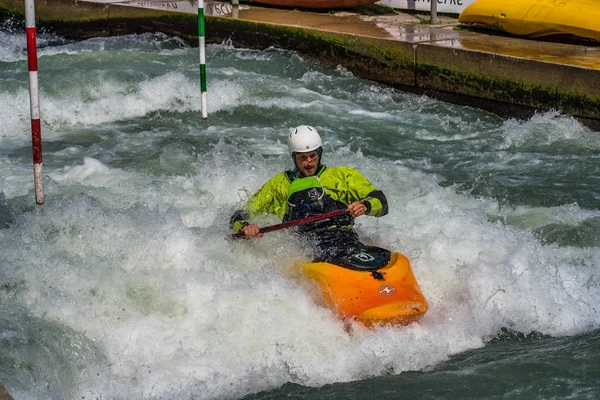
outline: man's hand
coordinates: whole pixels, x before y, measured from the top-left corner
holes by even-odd
[[[359,216],[364,215],[367,210],[367,206],[366,206],[362,203],[358,201],[352,203],[348,206],[348,210],[353,217],[355,218]]]
[[[256,224],[251,224],[243,227],[241,231],[244,233],[245,237],[253,237],[262,238],[264,234],[260,232],[260,227]]]

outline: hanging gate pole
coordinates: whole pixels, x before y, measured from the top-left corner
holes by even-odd
[[[207,109],[206,86],[205,43],[204,20],[204,0],[198,0],[198,27],[199,47],[200,69],[200,77],[201,99],[201,104],[202,118],[205,119],[207,118]]]
[[[36,41],[35,12],[35,5],[34,0],[25,0],[26,33],[27,39],[27,54],[28,58],[30,105],[32,136],[32,147],[34,170],[34,179],[36,203],[40,205],[44,203],[43,179],[42,156],[41,127],[40,120],[39,99],[38,76]]]

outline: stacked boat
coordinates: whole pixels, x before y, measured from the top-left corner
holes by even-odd
[[[534,38],[552,35],[571,35],[600,41],[600,1],[596,0],[476,0],[464,9],[459,16],[459,22],[467,24],[481,24],[497,28],[513,35]]]
[[[347,9],[375,3],[380,0],[250,0],[254,3],[271,6],[285,8],[316,9]]]

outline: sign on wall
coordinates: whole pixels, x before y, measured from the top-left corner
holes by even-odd
[[[379,4],[398,9],[430,12],[431,8],[430,0],[381,0],[376,4]],[[469,5],[476,0],[437,0],[437,12],[442,13],[459,14]]]
[[[166,11],[180,12],[190,14],[197,14],[198,10],[198,4],[196,0],[169,0],[165,1],[159,0],[78,0],[96,3],[108,4],[112,4],[139,8],[154,9]],[[232,4],[227,2],[204,1],[204,15],[209,16],[223,16],[232,14]],[[239,9],[247,9],[247,6],[239,6]]]

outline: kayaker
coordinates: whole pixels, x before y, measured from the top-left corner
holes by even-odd
[[[259,214],[272,213],[280,217],[284,222],[341,209],[347,209],[347,213],[342,216],[297,227],[299,232],[308,239],[309,243],[315,250],[315,259],[324,260],[341,253],[347,253],[362,245],[353,227],[354,219],[363,215],[379,217],[388,214],[388,205],[385,195],[367,180],[362,174],[352,167],[342,166],[328,168],[322,164],[323,144],[317,129],[306,124],[293,128],[288,137],[288,149],[294,163],[294,169],[279,173],[266,182],[231,218],[231,227],[234,233],[242,232],[247,237],[262,237],[258,225],[248,222],[249,218]]]

